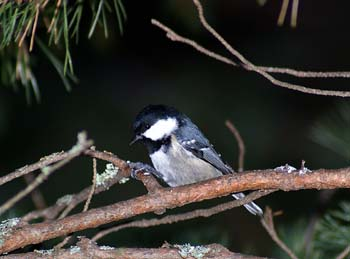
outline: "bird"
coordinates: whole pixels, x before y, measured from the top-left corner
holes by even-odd
[[[138,170],[145,169],[164,181],[168,186],[173,187],[195,183],[228,174],[235,173],[233,169],[224,161],[201,131],[191,120],[188,116],[174,108],[166,105],[148,105],[141,110],[136,117],[133,124],[134,137],[130,144],[131,145],[137,142],[142,142],[147,149],[154,168],[146,164],[140,163],[134,163],[132,167],[134,173]],[[262,216],[263,212],[261,208],[253,202],[243,204],[247,210],[254,215]],[[235,193],[231,195],[238,200],[246,196],[242,193]]]

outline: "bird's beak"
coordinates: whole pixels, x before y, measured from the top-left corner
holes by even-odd
[[[143,138],[142,137],[141,135],[135,135],[135,136],[129,144],[131,146],[132,145]]]

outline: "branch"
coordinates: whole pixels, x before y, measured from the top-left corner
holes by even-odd
[[[298,71],[286,68],[263,67],[257,66],[244,57],[243,55],[234,48],[209,24],[204,16],[203,8],[199,0],[192,0],[197,9],[199,19],[205,29],[223,45],[225,49],[229,51],[231,55],[238,59],[244,69],[255,72],[263,76],[273,84],[277,86],[310,94],[330,96],[350,97],[350,91],[343,91],[323,90],[311,88],[279,80],[269,74],[272,73],[281,73],[288,74],[299,77],[350,77],[350,72],[328,72],[314,72]],[[166,35],[169,39],[187,44],[193,47],[200,52],[222,62],[234,66],[238,65],[230,59],[207,49],[203,47],[194,41],[181,36],[176,33],[168,27],[156,20],[152,18],[151,23],[166,32]]]
[[[96,234],[91,240],[96,241],[107,235],[120,230],[127,228],[144,228],[166,224],[170,224],[200,217],[209,217],[216,214],[229,210],[233,208],[241,206],[262,197],[270,194],[276,190],[270,190],[268,191],[258,191],[251,193],[243,198],[238,200],[235,200],[206,209],[199,209],[192,211],[184,213],[166,216],[162,218],[146,219],[139,220],[120,225],[107,229]]]
[[[43,209],[47,207],[45,199],[43,195],[39,189],[36,189],[32,191],[31,196],[32,201],[35,206],[37,210]],[[24,176],[24,179],[27,185],[30,185],[35,179],[34,173],[33,175],[32,173]]]
[[[97,162],[96,158],[93,158],[93,176],[91,189],[87,198],[86,203],[85,201],[83,212],[87,211],[91,202],[93,195],[94,195],[97,183],[96,184],[97,174]],[[95,147],[91,147],[92,150],[95,150]]]
[[[15,179],[37,170],[64,159],[68,157],[67,153],[62,151],[62,152],[53,153],[53,154],[44,157],[39,160],[39,161],[35,163],[30,165],[26,165],[2,177],[0,177],[0,186]]]
[[[83,237],[77,244],[69,249],[61,249],[56,251],[46,250],[20,254],[16,254],[4,256],[1,258],[8,259],[34,259],[38,258],[53,259],[68,259],[66,258],[74,259],[98,258],[121,259],[184,259],[182,258],[191,259],[199,258],[204,259],[261,259],[267,258],[243,255],[238,253],[233,253],[221,245],[217,244],[212,244],[204,246],[177,245],[159,248],[116,248],[104,246],[98,246],[93,242]]]
[[[331,170],[321,169],[305,174],[301,174],[297,171],[288,174],[269,170],[249,171],[244,173],[228,175],[195,184],[171,188],[158,189],[157,191],[132,199],[80,213],[58,220],[51,222],[34,224],[15,229],[8,235],[4,237],[0,246],[0,253],[8,252],[27,245],[40,243],[47,240],[74,232],[96,227],[107,223],[114,222],[133,217],[137,215],[183,206],[195,202],[216,198],[238,192],[249,190],[262,190],[277,189],[285,191],[305,189],[321,189],[350,188],[350,168],[342,168],[344,169]]]
[[[239,132],[232,122],[228,120],[227,119],[225,123],[227,127],[231,132],[234,136],[237,142],[238,147],[239,151],[238,162],[238,172],[242,172],[244,169],[244,163],[245,149],[245,145],[243,140]]]
[[[66,164],[89,148],[93,143],[91,140],[87,140],[86,133],[83,132],[78,134],[78,141],[76,145],[71,148],[67,153],[67,157],[59,162],[52,166],[48,166],[41,169],[41,175],[37,176],[35,180],[23,190],[0,206],[0,215],[6,211],[10,208],[17,202],[31,192],[48,178],[52,173]]]
[[[60,212],[68,206],[72,209],[82,202],[88,199],[89,194],[91,190],[91,186],[87,187],[78,193],[64,196],[57,200],[55,204],[43,210],[34,211],[29,213],[20,219],[23,222],[28,222],[32,220],[44,217],[46,220],[50,220],[55,219]],[[114,185],[119,183],[123,178],[130,176],[130,170],[128,164],[124,161],[120,159],[115,155],[109,152],[102,152],[89,149],[84,152],[84,154],[89,156],[95,158],[110,162],[117,166],[120,170],[116,177],[106,180],[103,185],[99,185],[99,186],[95,188],[94,194],[97,194],[107,190]],[[60,153],[60,157],[65,157],[66,153]]]

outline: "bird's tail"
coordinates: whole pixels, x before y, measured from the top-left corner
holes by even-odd
[[[244,204],[244,206],[251,214],[261,216],[263,215],[263,212],[261,208],[256,204],[253,202],[249,202],[251,203]],[[235,193],[237,194],[232,194],[233,197],[238,200],[246,196],[242,193]]]

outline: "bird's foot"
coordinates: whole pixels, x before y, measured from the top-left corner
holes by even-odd
[[[139,162],[130,162],[129,165],[132,170],[131,175],[132,178],[137,179],[137,175],[140,173],[142,173],[145,175],[151,175],[149,174],[157,175],[157,171],[151,166],[145,163]]]

